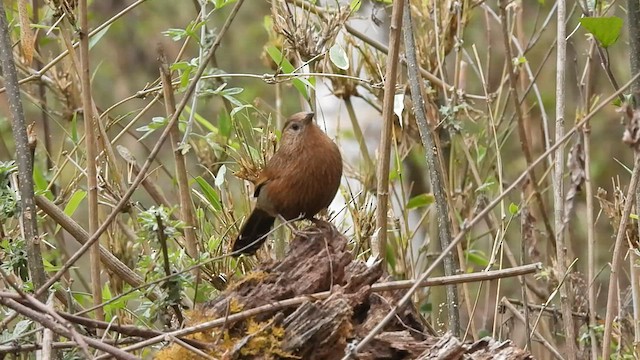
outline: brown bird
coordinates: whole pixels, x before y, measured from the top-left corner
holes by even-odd
[[[264,242],[276,218],[280,216],[286,220],[303,219],[311,219],[322,210],[328,207],[334,198],[339,187],[343,168],[341,155],[337,146],[313,121],[314,113],[299,112],[293,115],[287,121],[283,129],[279,147],[258,177],[254,194],[257,200],[254,210],[244,224],[233,246],[234,256],[255,253]]]

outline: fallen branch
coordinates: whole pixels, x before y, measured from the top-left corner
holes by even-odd
[[[533,333],[540,342],[546,348],[554,355],[556,359],[563,360],[564,359],[557,349],[542,336],[538,331],[534,329]],[[524,324],[526,323],[525,317],[516,309],[514,305],[509,302],[509,300],[504,297],[501,299],[501,303],[520,321]]]
[[[74,338],[72,332],[63,326],[47,317],[44,313],[29,308],[21,304],[14,300],[6,298],[0,298],[0,304],[12,309],[18,313],[32,320],[62,336],[69,338]],[[132,360],[138,359],[138,358],[118,348],[89,337],[79,335],[79,338],[91,347],[108,353],[107,357],[114,356],[119,359]]]

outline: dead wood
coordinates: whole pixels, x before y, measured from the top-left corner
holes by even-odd
[[[194,339],[212,344],[206,351],[212,358],[238,359],[341,359],[352,345],[365,336],[388,312],[402,295],[402,290],[373,293],[370,285],[387,279],[379,262],[371,266],[353,258],[347,247],[347,239],[329,224],[307,229],[306,236],[296,236],[290,245],[290,250],[284,259],[263,264],[215,298],[189,314],[188,326],[292,298],[330,290],[331,295],[323,300],[310,297],[300,305],[288,308],[274,307],[274,311],[265,311],[251,318],[228,323],[222,328],[192,335]],[[475,343],[464,344],[449,334],[437,337],[412,305],[398,311],[398,316],[357,355],[357,359],[367,360],[390,359],[530,359],[529,354],[505,342],[500,343],[490,339],[483,339]],[[158,353],[157,359],[197,359],[197,355],[175,344]]]

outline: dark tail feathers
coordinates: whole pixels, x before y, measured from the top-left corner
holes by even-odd
[[[275,217],[270,216],[266,211],[255,208],[241,229],[240,233],[233,245],[233,256],[238,256],[241,254],[254,254],[266,240],[266,235],[272,227],[275,221]]]

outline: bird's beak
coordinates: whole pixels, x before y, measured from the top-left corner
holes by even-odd
[[[307,112],[304,117],[303,119],[303,123],[306,124],[312,123],[311,122],[314,117],[315,113],[313,112]]]

